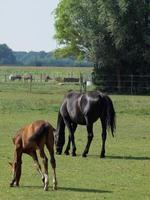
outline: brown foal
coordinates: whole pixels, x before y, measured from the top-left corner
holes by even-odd
[[[36,168],[42,177],[42,180],[44,184],[44,191],[48,190],[48,183],[49,185],[48,176],[48,159],[44,151],[44,146],[46,145],[50,155],[50,161],[53,171],[53,190],[57,189],[56,171],[56,164],[54,154],[54,137],[53,133],[55,130],[49,122],[42,120],[38,120],[20,129],[13,138],[13,142],[15,146],[14,159],[12,163],[10,163],[12,167],[13,172],[13,176],[12,180],[10,184],[11,187],[15,186],[19,186],[19,183],[21,175],[22,154],[25,153],[29,155],[33,158]],[[37,155],[36,150],[39,150],[40,155],[42,159],[44,167],[44,173],[42,172],[41,167],[39,163]]]

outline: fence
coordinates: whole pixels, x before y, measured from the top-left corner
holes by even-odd
[[[150,75],[123,75],[120,77],[120,81],[119,86],[116,78],[116,75],[111,75],[111,78],[106,75],[103,75],[98,81],[98,89],[99,89],[108,93],[123,93],[135,95],[138,94],[150,94]],[[7,88],[10,84],[18,85],[17,84],[19,83],[26,87],[28,82],[28,87],[31,92],[32,89],[32,85],[36,85],[36,87],[43,85],[50,85],[55,79],[55,82],[65,84],[64,80],[79,80],[79,82],[71,82],[73,83],[68,82],[68,85],[72,84],[72,89],[77,89],[81,91],[85,91],[86,90],[91,89],[88,85],[92,78],[91,74],[80,74],[79,76],[71,74],[67,76],[62,74],[57,73],[55,74],[49,74],[50,80],[49,78],[46,82],[45,77],[47,76],[44,74],[38,74],[34,75],[33,73],[33,78],[32,82],[28,81],[20,80],[13,81],[9,80],[9,74],[0,75],[0,84],[6,85]],[[77,85],[78,83],[78,87],[77,87],[73,85]]]
[[[124,75],[120,76],[120,78],[119,82],[117,81],[116,76],[117,75],[111,75],[111,78],[107,76],[102,76],[100,80],[99,81],[99,85],[101,89],[106,91],[115,93],[119,92],[120,93],[137,94],[149,93],[150,95],[150,75]]]
[[[27,74],[16,73],[11,75],[9,74],[0,74],[0,91],[12,91],[16,90],[20,92],[23,91],[29,92],[50,93],[51,90],[57,90],[58,86],[62,88],[62,91],[74,90],[81,91],[85,91],[86,88],[82,86],[83,82],[82,83],[80,78],[81,76],[79,73],[78,75],[73,73],[64,74],[62,73],[51,73],[47,74],[43,73],[38,74],[30,73],[29,79],[24,79],[24,78]],[[13,75],[13,79],[12,77]]]

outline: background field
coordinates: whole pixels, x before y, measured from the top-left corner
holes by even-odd
[[[54,127],[56,127],[57,113],[61,102],[65,93],[71,89],[80,90],[78,85],[67,84],[60,86],[56,83],[37,84],[30,93],[28,89],[28,84],[24,85],[17,82],[5,84],[0,83],[0,151],[1,155],[0,162],[0,199],[5,200],[22,200],[26,198],[31,199],[61,199],[65,200],[90,199],[107,199],[116,200],[120,199],[125,200],[129,199],[150,200],[150,141],[150,96],[128,96],[110,95],[113,101],[117,115],[117,130],[114,139],[109,133],[108,136],[106,150],[106,159],[99,159],[101,140],[100,136],[101,128],[99,121],[96,122],[94,128],[94,138],[87,158],[82,158],[81,155],[86,143],[86,128],[80,125],[76,132],[77,157],[65,156],[56,156],[57,166],[58,191],[51,191],[52,180],[51,169],[49,166],[50,187],[48,192],[44,192],[42,186],[40,178],[33,166],[33,161],[26,154],[23,158],[23,170],[19,188],[10,188],[9,183],[11,179],[11,172],[7,162],[12,161],[14,148],[11,139],[17,130],[25,124],[37,119],[48,119]],[[80,69],[65,68],[57,68],[56,73],[63,69],[64,74],[69,69],[69,73],[73,72],[78,74]],[[5,74],[8,69],[9,73],[17,71],[20,68],[0,68],[0,74]],[[34,73],[42,73],[36,70],[33,68]],[[83,69],[85,72],[92,69]],[[46,68],[45,74],[50,69]],[[32,70],[26,68],[23,70]],[[69,134],[66,130],[66,136]]]

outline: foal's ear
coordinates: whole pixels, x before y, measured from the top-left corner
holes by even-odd
[[[8,162],[11,167],[13,166],[13,163],[12,162]]]

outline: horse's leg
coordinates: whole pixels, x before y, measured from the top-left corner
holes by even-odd
[[[33,158],[34,162],[34,166],[35,164],[36,169],[41,176],[42,178],[43,184],[45,182],[45,178],[42,172],[41,165],[39,163],[36,151],[32,151],[34,152],[27,153]]]
[[[41,149],[40,150],[40,155],[42,159],[44,167],[44,190],[47,191],[48,189],[49,182],[48,177],[48,158],[47,158],[43,148]]]
[[[106,125],[105,119],[101,119],[102,129],[102,144],[101,153],[100,157],[103,158],[105,157],[105,144],[107,136]]]
[[[87,132],[88,136],[87,137],[87,143],[84,151],[82,155],[84,157],[86,157],[89,151],[90,145],[92,141],[93,137],[93,124],[87,124]]]
[[[72,143],[72,156],[76,156],[76,147],[75,143],[74,134],[76,127],[74,129],[73,127],[70,120],[66,119],[64,119],[66,125],[69,131],[70,136],[69,136]]]
[[[54,147],[52,146],[54,146],[51,142],[50,138],[48,136],[48,139],[46,145],[48,150],[50,154],[50,161],[53,171],[53,190],[57,190],[57,186],[56,171],[56,163],[54,155]]]
[[[69,134],[68,139],[68,143],[66,147],[66,149],[64,153],[67,155],[69,155],[70,146],[71,140],[71,136]],[[74,133],[77,127],[77,124],[73,123],[72,126],[72,132]]]
[[[67,155],[69,155],[70,146],[71,142],[71,138],[69,134],[68,139],[68,143],[66,147],[66,150],[63,152]]]
[[[19,186],[19,183],[21,175],[21,169],[22,159],[21,161],[22,155],[22,150],[19,148],[17,148],[14,153],[14,165],[13,174],[13,178],[10,184],[11,187],[15,186]]]

